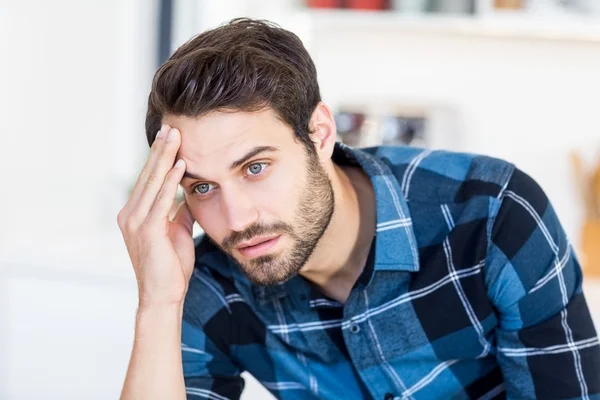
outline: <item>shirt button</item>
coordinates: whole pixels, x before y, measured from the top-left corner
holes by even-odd
[[[394,400],[395,398],[395,396],[391,393],[386,393],[384,397],[384,400]]]
[[[360,327],[356,324],[354,323],[350,325],[350,331],[355,334],[359,332],[360,331]],[[387,397],[386,400],[388,400]]]

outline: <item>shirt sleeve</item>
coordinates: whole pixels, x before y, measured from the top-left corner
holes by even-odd
[[[600,348],[595,328],[582,291],[582,272],[575,254],[546,195],[537,183],[522,171],[515,169],[497,204],[498,211],[491,227],[485,277],[490,299],[497,312],[498,320],[496,352],[498,361],[504,376],[507,397],[513,399],[600,399]]]
[[[202,330],[184,321],[182,327],[182,354],[183,368],[187,397],[189,399],[205,399],[218,400],[239,399],[244,387],[244,380],[240,376],[241,372],[228,357],[221,352],[206,335]]]
[[[195,272],[191,279],[184,306],[181,337],[182,362],[187,398],[194,400],[203,399],[220,400],[239,399],[246,383],[240,375],[243,371],[229,355],[228,336],[228,327],[219,316],[224,315],[227,311],[220,302],[218,292],[207,276],[201,276],[200,270]]]

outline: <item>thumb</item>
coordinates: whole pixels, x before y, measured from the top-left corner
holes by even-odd
[[[176,212],[172,222],[178,225],[182,226],[188,231],[190,235],[192,235],[193,229],[194,218],[191,213],[185,201],[182,201],[179,205]]]

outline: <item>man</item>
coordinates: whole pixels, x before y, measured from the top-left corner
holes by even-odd
[[[182,46],[156,73],[149,99],[146,127],[151,152],[130,199],[118,218],[140,286],[134,347],[122,395],[123,399],[239,398],[245,384],[239,373],[247,370],[279,399],[295,399],[600,398],[600,347],[581,288],[581,271],[574,253],[545,194],[531,178],[507,162],[482,156],[404,147],[383,147],[359,150],[337,143],[332,111],[321,101],[313,62],[296,35],[266,22],[241,19],[201,34]],[[179,183],[186,196],[172,221],[168,218]],[[203,228],[206,236],[191,240],[194,220]]]

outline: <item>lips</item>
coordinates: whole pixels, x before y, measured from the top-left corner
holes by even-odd
[[[261,236],[258,236],[248,241],[240,243],[241,244],[237,246],[239,250],[240,249],[257,245],[268,241],[278,236],[278,235],[265,235]]]
[[[254,238],[250,241],[244,242],[237,247],[237,250],[244,256],[250,258],[257,257],[265,254],[279,241],[280,237],[279,235],[274,236],[261,236]]]

